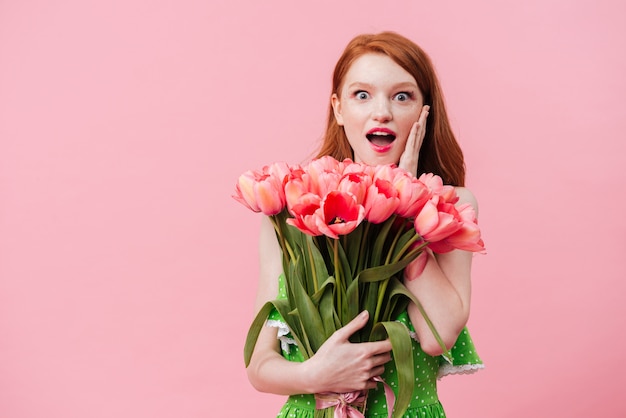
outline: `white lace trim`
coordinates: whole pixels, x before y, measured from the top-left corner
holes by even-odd
[[[440,379],[444,377],[449,375],[460,374],[472,374],[476,372],[485,368],[484,364],[468,364],[458,365],[442,364],[439,369],[437,378]]]
[[[484,368],[484,364],[472,364],[452,365],[448,363],[444,363],[439,367],[437,379],[441,379],[442,378],[449,375],[460,374],[472,374]],[[416,332],[410,330],[404,323],[400,321],[395,321],[403,324],[409,332],[412,339],[419,343],[419,340],[417,336]]]
[[[267,326],[277,328],[278,330],[278,334],[277,336],[280,341],[281,345],[281,349],[287,353],[291,352],[290,351],[290,345],[297,345],[296,341],[293,339],[286,336],[290,333],[290,331],[286,323],[276,320],[267,320],[266,323]]]

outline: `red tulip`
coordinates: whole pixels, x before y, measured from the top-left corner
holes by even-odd
[[[320,209],[317,212],[319,216],[315,219],[318,229],[325,235],[337,239],[339,235],[346,235],[353,231],[361,222],[364,218],[364,214],[365,210],[363,206],[357,203],[356,198],[351,194],[335,191],[327,194],[321,203]]]
[[[317,219],[319,216],[321,200],[316,194],[310,193],[306,193],[300,197],[299,202],[293,205],[290,209],[290,211],[294,217],[286,220],[287,223],[297,228],[304,233],[315,236],[322,235],[322,233],[317,226]]]

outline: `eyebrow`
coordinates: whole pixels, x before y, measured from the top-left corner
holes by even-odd
[[[417,84],[416,83],[407,81],[408,82],[403,82],[392,85],[392,89],[397,89],[410,87],[411,88],[418,88]],[[355,88],[356,87],[361,87],[372,88],[373,86],[372,84],[364,82],[354,82],[346,86],[346,88],[351,89]]]

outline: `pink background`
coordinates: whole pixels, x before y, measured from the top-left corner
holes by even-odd
[[[624,2],[607,0],[449,1],[191,1],[108,0],[103,2],[0,0],[0,415],[4,418],[272,417],[284,398],[255,392],[246,379],[241,347],[251,319],[257,272],[256,243],[259,218],[230,198],[237,176],[245,170],[279,160],[302,162],[316,149],[325,119],[331,70],[345,44],[357,33],[392,29],[414,39],[431,54],[441,77],[454,128],[468,159],[468,186],[477,194],[488,255],[475,258],[473,311],[469,326],[487,368],[477,375],[448,377],[441,383],[441,395],[450,417],[613,417],[626,415],[623,394],[624,299],[626,271],[625,163],[626,147],[626,33],[623,27]]]

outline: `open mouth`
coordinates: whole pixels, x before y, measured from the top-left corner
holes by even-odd
[[[390,144],[396,139],[396,136],[388,132],[379,132],[372,133],[368,133],[366,136],[369,141],[373,144],[380,147],[388,146]]]

